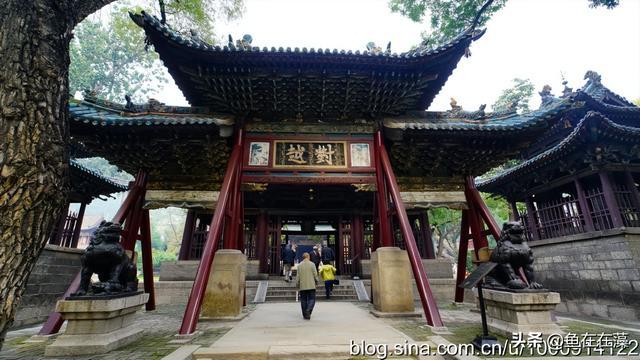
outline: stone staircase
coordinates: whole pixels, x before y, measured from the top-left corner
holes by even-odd
[[[265,302],[291,302],[296,301],[296,290],[295,281],[288,283],[282,280],[269,280],[269,283],[265,299]],[[358,295],[355,288],[350,280],[341,280],[340,285],[334,285],[333,292],[330,301],[358,301]],[[324,284],[320,284],[316,290],[316,301],[326,301]]]

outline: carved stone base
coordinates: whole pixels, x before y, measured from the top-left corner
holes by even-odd
[[[372,253],[371,257],[372,279],[372,292],[374,308],[377,312],[388,313],[414,313],[413,288],[411,266],[406,252],[396,247],[381,247]]]
[[[521,332],[525,334],[531,332],[540,332],[546,335],[554,333],[561,333],[559,326],[552,321],[550,311],[554,310],[557,304],[560,303],[560,295],[555,292],[539,292],[519,293],[509,292],[483,288],[483,295],[486,308],[487,320],[489,330],[500,334],[510,338],[513,333]]]
[[[99,354],[106,353],[139,339],[142,335],[143,329],[136,327],[133,323],[136,313],[147,301],[150,294],[142,293],[137,293],[133,295],[108,299],[96,299],[62,300],[58,301],[56,309],[68,323],[64,334],[57,337],[53,343],[45,348],[45,356],[62,357],[81,355]]]
[[[201,317],[210,319],[236,317],[241,314],[244,298],[246,266],[247,262],[246,257],[240,250],[222,249],[216,252],[211,269],[202,306]]]

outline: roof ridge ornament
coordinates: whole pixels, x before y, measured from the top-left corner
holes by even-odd
[[[570,96],[573,92],[573,88],[569,87],[568,86],[568,79],[567,81],[563,73],[561,72],[562,81],[562,85],[564,86],[562,93],[561,98],[565,98]]]
[[[588,81],[585,85],[585,88],[589,86],[590,85],[598,86],[602,86],[601,79],[601,75],[595,71],[591,70],[589,70],[584,74],[584,79]]]
[[[549,84],[545,84],[539,94],[541,98],[541,103],[540,108],[545,107],[551,104],[556,100],[555,96],[551,93],[552,88]]]

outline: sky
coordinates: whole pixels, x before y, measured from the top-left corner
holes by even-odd
[[[448,110],[451,96],[466,110],[475,110],[482,104],[491,105],[505,88],[510,87],[515,77],[532,79],[537,93],[545,84],[552,85],[554,95],[562,93],[562,75],[574,89],[584,85],[583,75],[591,69],[601,74],[603,83],[612,90],[630,100],[640,99],[640,0],[621,0],[621,4],[613,10],[589,8],[587,0],[509,0],[504,8],[495,14],[486,25],[487,33],[471,46],[472,57],[462,59],[432,105],[428,110]],[[335,48],[350,50],[364,50],[370,40],[384,47],[391,40],[393,52],[404,52],[421,41],[420,33],[428,29],[428,25],[414,22],[389,10],[386,0],[245,0],[246,10],[242,18],[232,22],[219,24],[216,31],[222,35],[231,34],[235,40],[247,33],[252,35],[254,46]],[[172,105],[188,105],[172,81],[153,97]],[[539,105],[539,96],[535,95],[530,103],[534,109]]]

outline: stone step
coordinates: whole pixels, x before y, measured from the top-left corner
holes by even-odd
[[[299,290],[295,287],[268,287],[268,291],[297,291]],[[355,291],[355,290],[352,286],[346,287],[338,287],[334,286],[333,289],[335,291]],[[325,287],[323,286],[321,287],[317,287],[316,290],[319,291],[321,290],[324,291]]]
[[[295,294],[298,290],[288,289],[268,289],[266,294],[274,294],[291,293]],[[358,293],[352,289],[335,289],[334,287],[333,292],[335,293],[356,294]],[[323,289],[316,289],[316,292],[325,292],[325,291],[324,287]]]
[[[295,296],[268,296],[265,298],[265,302],[292,302],[296,301]],[[357,296],[339,295],[332,295],[329,301],[333,300],[338,301],[358,301]],[[326,301],[325,296],[319,294],[315,297],[317,301]]]
[[[298,292],[294,291],[269,291],[265,294],[268,296],[273,296],[277,295],[282,296],[290,295],[294,296]],[[334,290],[333,293],[335,294],[346,295],[350,295],[357,296],[357,293],[354,291],[338,291]],[[322,291],[318,290],[317,289],[316,294],[324,294],[326,290],[322,289]]]

